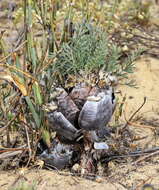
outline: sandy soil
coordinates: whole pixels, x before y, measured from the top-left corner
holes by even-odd
[[[108,177],[102,177],[95,181],[87,180],[79,177],[75,177],[66,172],[60,174],[56,173],[58,172],[38,169],[26,170],[22,176],[19,172],[20,171],[0,172],[0,190],[6,190],[10,187],[17,185],[19,182],[23,180],[31,184],[35,182],[37,183],[37,189],[40,190],[66,189],[74,189],[78,190],[87,189],[97,189],[102,190],[106,189],[113,190],[122,190],[131,189],[137,190],[142,189],[142,185],[146,183],[153,184],[155,188],[159,188],[159,156],[155,155],[149,159],[144,159],[137,163],[133,162],[127,163],[117,163],[114,161],[109,162],[109,173]],[[118,95],[120,98],[126,95],[125,112],[127,118],[141,105],[145,96],[147,97],[147,101],[144,106],[136,116],[141,119],[146,119],[146,126],[150,126],[155,123],[156,130],[159,126],[159,101],[158,97],[159,91],[159,60],[148,57],[144,57],[136,62],[136,72],[132,76],[136,81],[138,88],[131,88],[127,86],[121,86],[118,88],[122,91],[122,95]],[[129,126],[129,129],[133,131],[134,134],[140,137],[143,137],[143,139],[137,141],[136,146],[144,148],[150,148],[159,145],[159,139],[157,134],[151,128],[141,127]]]
[[[159,85],[158,87],[159,81],[159,61],[158,59],[150,58],[145,56],[138,61],[136,63],[136,72],[133,73],[135,74],[132,74],[131,78],[136,80],[136,85],[137,89],[126,86],[120,86],[121,92],[122,92],[122,96],[126,94],[127,100],[127,104],[126,115],[127,117],[137,109],[143,102],[145,96],[147,99],[147,101],[143,108],[139,113],[139,114],[148,119],[157,118],[159,119],[159,101],[158,97],[159,91]]]
[[[41,170],[37,170],[39,171],[32,170],[27,172],[29,173],[25,174],[25,177],[28,183],[30,183],[37,182],[38,186],[37,184],[39,190],[55,190],[53,189],[59,190],[63,189],[68,190],[70,189],[75,190],[92,189],[92,188],[97,190],[98,189],[102,190],[106,189],[110,189],[114,190],[119,189],[124,190],[124,189],[121,185],[117,184],[118,185],[107,182],[107,180],[103,180],[101,183],[93,182],[89,180],[81,179],[83,178],[69,176],[68,173],[66,173],[68,176],[58,174],[53,171]],[[7,190],[7,187],[13,184],[18,177],[18,174],[14,174],[13,172],[9,173],[8,172],[6,173],[2,173],[2,174],[0,178],[0,186],[2,190]],[[2,177],[2,175],[4,179],[8,178],[7,182],[1,179]]]

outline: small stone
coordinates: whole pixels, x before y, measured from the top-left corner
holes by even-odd
[[[19,167],[18,173],[19,171],[19,175],[24,176],[25,174],[28,170],[28,168],[24,167],[20,168]]]
[[[128,46],[126,45],[124,45],[124,47],[122,49],[124,52],[129,50]]]
[[[96,150],[107,149],[105,150],[109,149],[109,147],[105,142],[96,142],[94,143],[94,147]]]
[[[142,20],[144,19],[144,15],[139,13],[138,16],[139,19]]]
[[[152,186],[154,185],[148,184],[144,184],[144,187],[143,185],[142,190],[154,190],[156,189]]]
[[[121,37],[125,37],[126,36],[126,32],[122,32],[121,35]]]
[[[95,180],[96,182],[101,183],[104,181],[102,177],[98,176],[97,176]]]
[[[80,165],[76,163],[76,164],[73,165],[72,169],[74,172],[78,172],[80,169]]]

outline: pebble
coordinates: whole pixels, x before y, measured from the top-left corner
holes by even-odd
[[[101,183],[105,180],[102,178],[103,177],[97,176],[95,180],[96,182]]]
[[[76,164],[73,165],[72,169],[74,172],[78,172],[80,169],[80,165],[76,163]]]

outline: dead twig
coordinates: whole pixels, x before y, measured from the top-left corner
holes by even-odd
[[[7,152],[0,154],[0,159],[3,159],[11,157],[22,153],[24,151],[20,150],[19,151],[9,152]]]
[[[148,177],[147,179],[143,180],[142,179],[142,183],[141,181],[136,187],[135,190],[141,190],[141,187],[147,183],[151,183],[152,179],[152,177]]]
[[[144,155],[148,156],[154,153],[159,153],[159,147],[154,147],[156,148],[146,149],[148,150],[143,150],[139,151],[131,152],[125,155],[109,155],[109,157],[107,158],[105,158],[101,161],[103,162],[108,161],[106,162],[121,158],[136,157],[140,156],[144,156]]]
[[[21,149],[21,151],[28,150],[28,148],[5,148],[7,149],[0,150],[0,153],[8,152],[16,151],[20,151]],[[0,155],[1,155],[2,154],[0,154]]]
[[[155,127],[147,125],[143,125],[138,123],[128,121],[128,123],[127,124],[132,126],[142,128],[146,128],[150,129],[155,130]]]
[[[140,158],[132,164],[134,165],[138,164],[138,163],[143,161],[146,160],[146,159],[158,154],[159,154],[159,150],[155,152],[154,152],[142,157],[143,158]]]
[[[21,42],[23,43],[19,45],[14,51],[10,53],[6,56],[1,59],[0,62],[1,64],[3,62],[13,54],[13,52],[15,52],[19,50],[20,48],[24,46],[24,44],[28,41],[23,41],[25,42]]]
[[[145,104],[147,99],[146,98],[145,96],[144,99],[144,100],[141,106],[132,114],[128,120],[127,120],[125,116],[126,123],[122,129],[120,130],[122,131],[127,127],[130,122],[134,117],[142,108]]]
[[[28,130],[26,125],[25,124],[25,128],[27,141],[29,153],[29,157],[28,161],[26,165],[26,168],[29,164],[31,159],[32,153],[30,142]]]
[[[11,125],[14,120],[15,122],[16,117],[20,114],[20,110],[6,125],[7,126],[5,126],[1,128],[0,129],[0,133],[1,133]]]

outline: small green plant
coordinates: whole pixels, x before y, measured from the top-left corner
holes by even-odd
[[[14,185],[16,186],[9,189],[10,190],[37,190],[37,187],[35,183],[29,184],[28,182],[22,181],[16,185]]]
[[[60,84],[67,87],[71,77],[76,79],[87,78],[92,75],[92,73],[98,76],[100,71],[102,71],[105,73],[110,73],[115,75],[120,78],[127,78],[129,73],[133,73],[134,66],[134,62],[141,54],[142,50],[136,50],[124,57],[123,56],[122,49],[116,44],[111,42],[109,38],[107,33],[102,28],[95,26],[91,23],[86,21],[80,24],[78,23],[74,25],[74,33],[72,38],[68,41],[63,43],[61,47],[60,51],[55,62],[54,61],[53,71],[54,71],[53,75],[55,79]],[[127,84],[131,84],[130,80]]]

